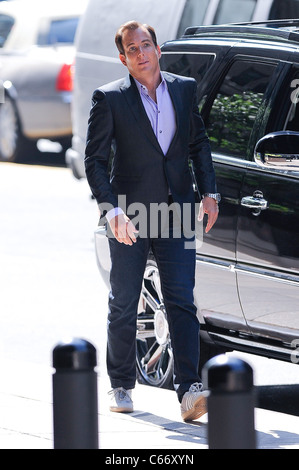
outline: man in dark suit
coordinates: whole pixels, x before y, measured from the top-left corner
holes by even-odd
[[[130,21],[119,28],[115,38],[121,62],[127,67],[129,74],[126,78],[105,85],[94,92],[89,120],[85,161],[86,175],[93,194],[110,231],[109,241],[111,261],[108,327],[107,366],[112,388],[110,411],[127,412],[133,411],[132,391],[136,380],[136,327],[137,309],[148,252],[153,251],[159,269],[164,303],[166,308],[174,357],[174,383],[181,406],[183,420],[196,419],[206,412],[205,396],[198,373],[199,353],[199,325],[193,300],[195,273],[195,245],[190,246],[187,242],[194,241],[194,223],[186,230],[186,212],[195,217],[195,195],[189,162],[192,161],[195,176],[202,199],[200,218],[206,213],[208,217],[206,232],[212,228],[218,217],[218,199],[209,143],[196,102],[196,82],[192,79],[161,72],[159,64],[161,54],[153,27]],[[175,206],[175,210],[168,213],[166,219],[157,221],[152,210],[161,204]],[[110,176],[108,170],[112,147],[113,154]],[[174,232],[175,226],[181,228],[180,234]],[[132,218],[134,212],[142,216]]]

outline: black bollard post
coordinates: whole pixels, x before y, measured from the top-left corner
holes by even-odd
[[[97,375],[95,369],[97,362],[96,355],[96,351],[93,345],[87,341],[75,338],[67,342],[60,342],[53,350],[53,366],[56,371],[53,375],[53,412],[54,434],[54,449],[98,449],[98,434]]]
[[[208,409],[208,441],[210,449],[255,449],[256,445],[256,440],[254,422],[254,398],[253,371],[249,364],[238,358],[230,358],[225,355],[219,355],[208,361],[205,365],[203,371],[203,378],[204,386],[208,391],[207,403]]]

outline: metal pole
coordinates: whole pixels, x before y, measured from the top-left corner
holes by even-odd
[[[53,375],[53,413],[54,435],[54,449],[98,449],[98,414],[97,375],[94,369],[97,363],[96,356],[96,350],[92,344],[82,339],[75,338],[67,342],[60,342],[53,350],[53,367],[57,370]]]
[[[254,397],[253,374],[252,368],[247,363],[240,359],[219,355],[207,362],[203,371],[203,377],[204,385],[208,392],[207,402],[208,408],[208,441],[210,449],[256,449],[256,440],[254,422]]]

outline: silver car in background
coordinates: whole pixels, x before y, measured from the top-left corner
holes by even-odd
[[[48,139],[60,143],[64,149],[70,145],[72,130],[70,110],[73,87],[73,71],[75,50],[74,45],[74,39],[79,21],[86,7],[86,0],[53,0],[49,1],[41,0],[16,0],[8,2],[0,2],[0,161],[21,161],[36,148],[36,142],[40,139]]]

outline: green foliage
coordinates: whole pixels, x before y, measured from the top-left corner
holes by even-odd
[[[210,114],[208,132],[211,144],[212,151],[223,154],[239,156],[242,158],[246,158],[247,147],[252,129],[262,101],[263,93],[242,92],[244,93],[236,94],[229,96],[218,94],[215,100]]]

